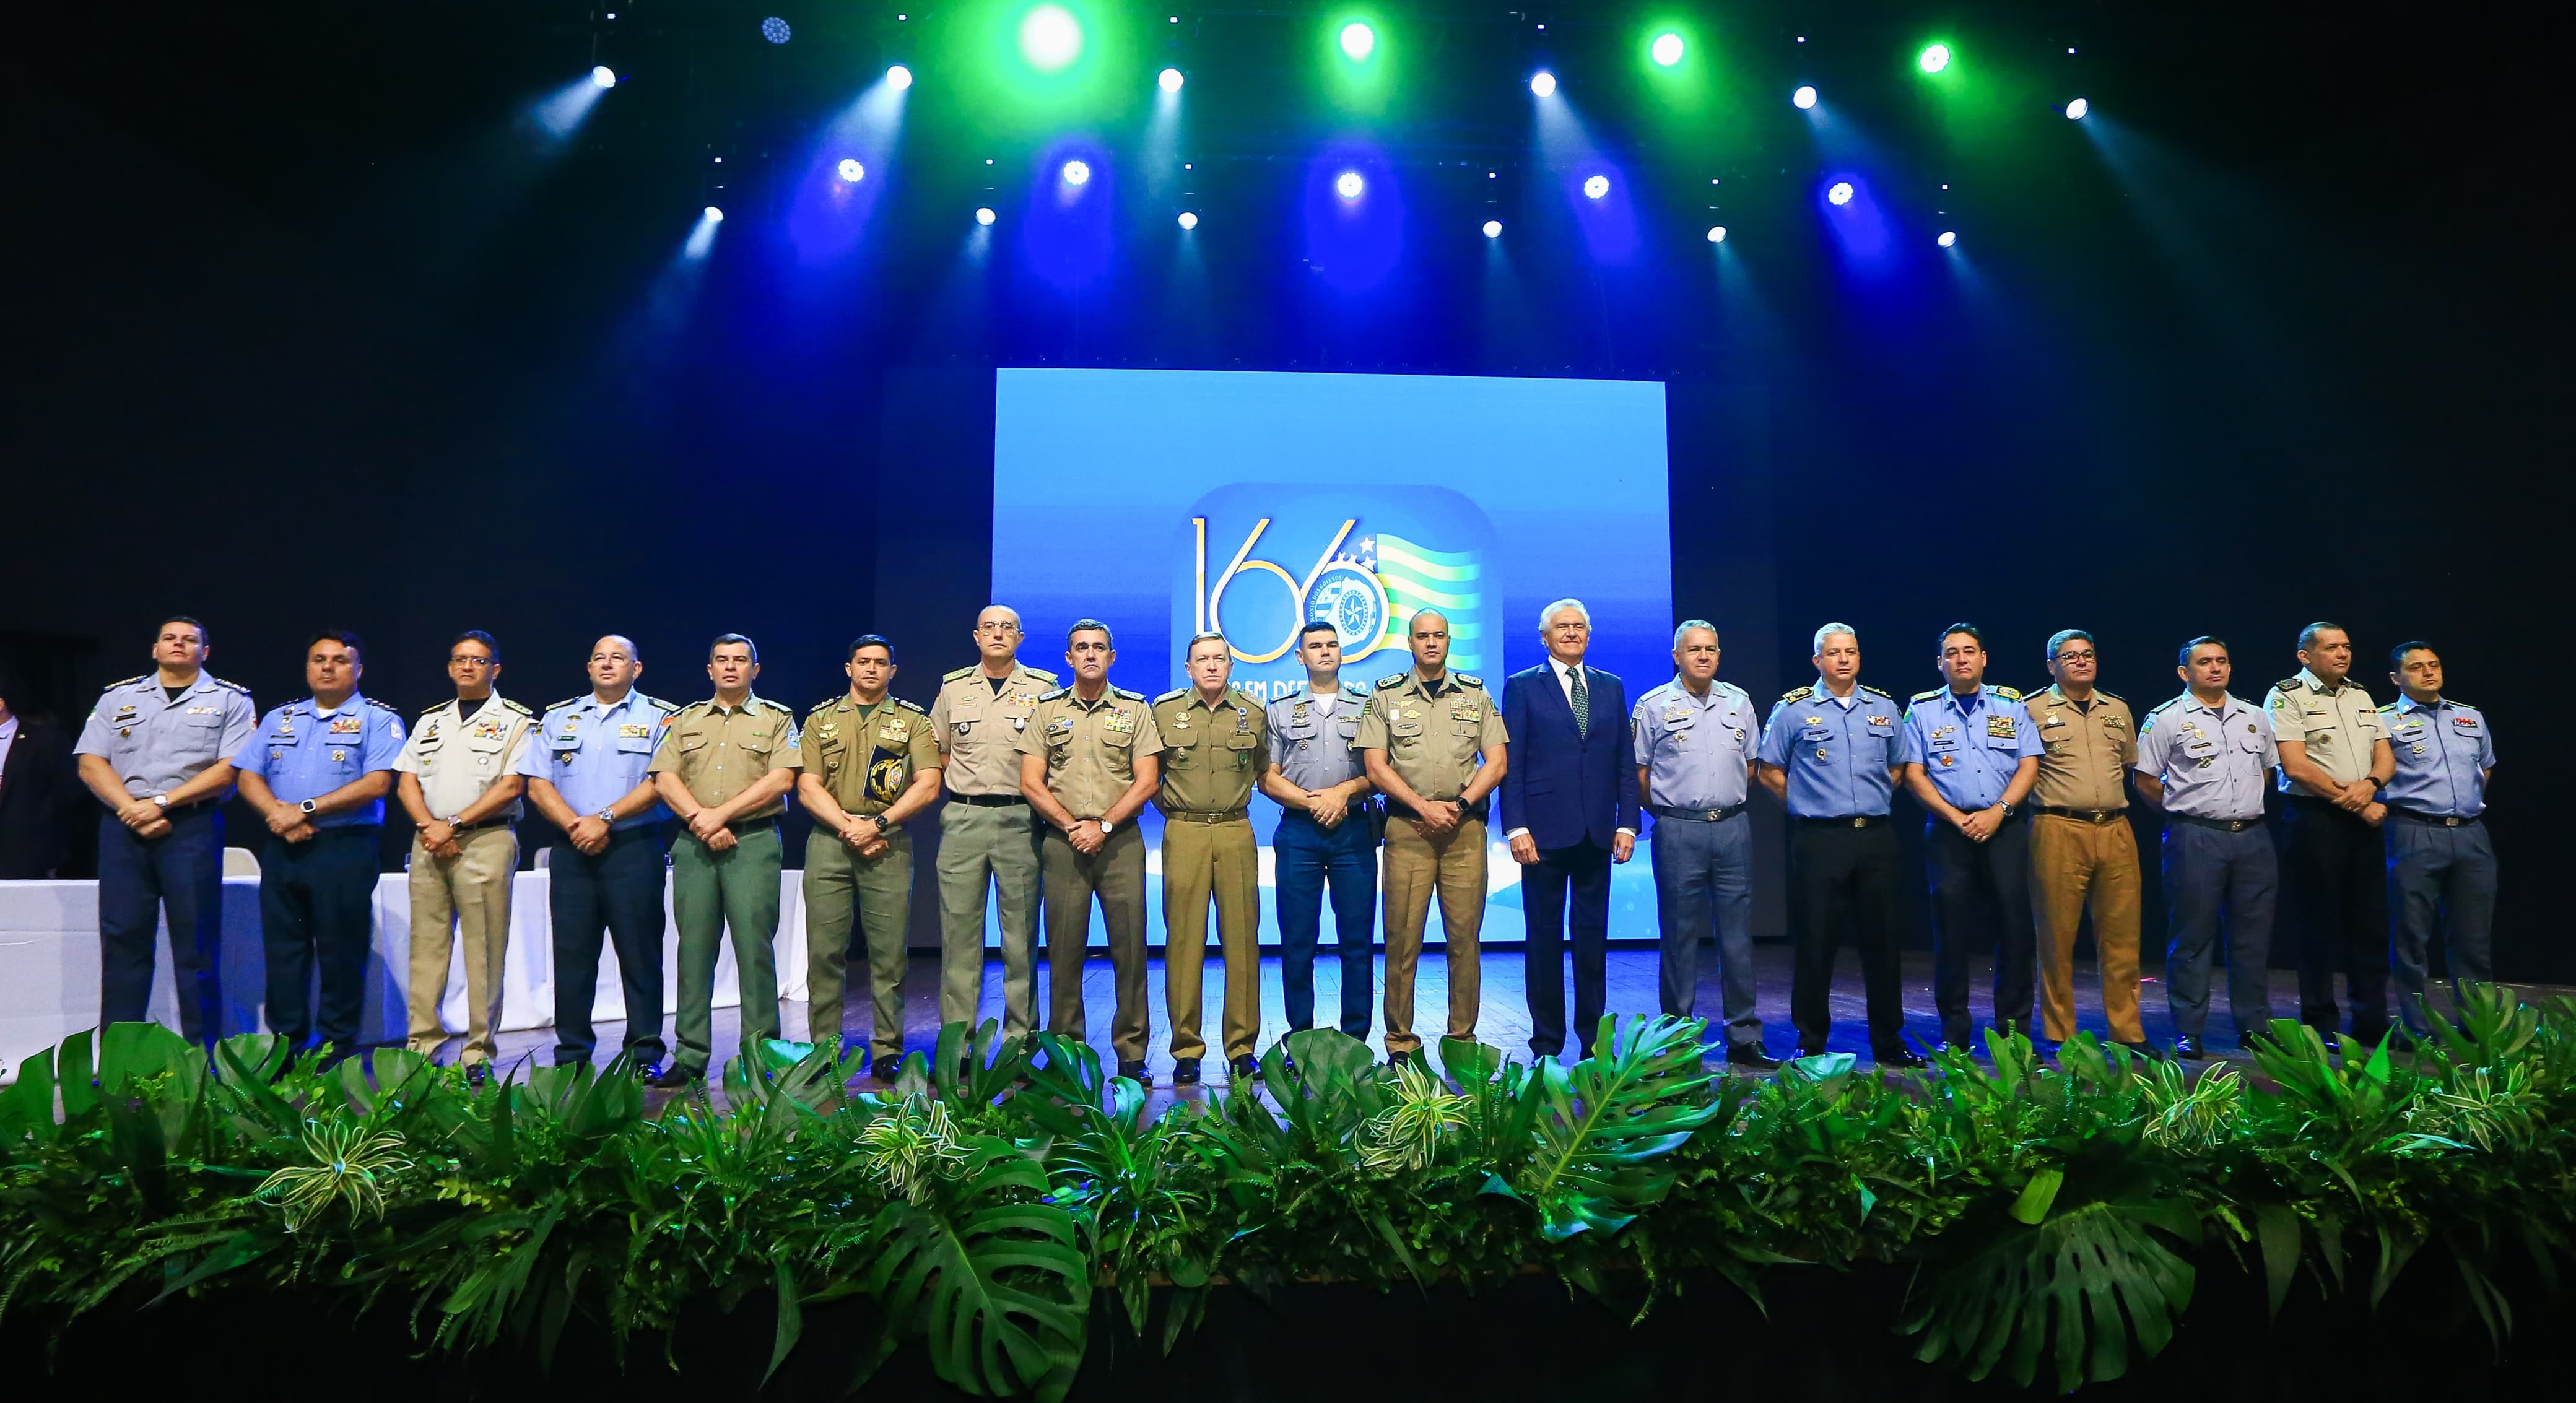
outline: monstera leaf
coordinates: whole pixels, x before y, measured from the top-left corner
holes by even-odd
[[[1536,1146],[1511,1183],[1490,1178],[1486,1190],[1524,1199],[1538,1211],[1544,1238],[1558,1242],[1584,1231],[1615,1232],[1670,1190],[1676,1171],[1662,1159],[1719,1111],[1718,1105],[1693,1099],[1712,1080],[1704,1067],[1696,1022],[1670,1017],[1632,1020],[1624,1033],[1617,1033],[1615,1017],[1604,1016],[1595,1046],[1607,1050],[1566,1070],[1552,1059],[1542,1059],[1521,1094],[1532,1102],[1531,1129]]]
[[[904,1337],[923,1336],[938,1375],[971,1395],[994,1396],[1029,1392],[1044,1400],[1062,1397],[1083,1357],[1091,1278],[1070,1213],[1042,1200],[1048,1189],[1041,1167],[1007,1142],[985,1137],[945,1190],[918,1204],[898,1199],[882,1210],[874,1229],[885,1246],[870,1275],[869,1289],[886,1310],[888,1336],[876,1358]]]

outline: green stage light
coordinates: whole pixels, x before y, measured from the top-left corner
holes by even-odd
[[[1951,51],[1946,44],[1934,43],[1924,49],[1918,59],[1918,66],[1925,74],[1939,74],[1947,68],[1951,60]]]
[[[1018,29],[1018,46],[1023,58],[1037,71],[1052,73],[1063,69],[1079,57],[1083,46],[1083,31],[1075,17],[1061,5],[1049,3],[1036,6],[1024,16]]]
[[[1650,55],[1655,63],[1664,67],[1670,67],[1680,62],[1685,53],[1685,44],[1682,36],[1677,33],[1667,31],[1660,34],[1651,42]]]
[[[1338,35],[1338,45],[1347,58],[1355,62],[1364,62],[1373,54],[1377,42],[1373,28],[1364,22],[1354,21],[1342,27]]]

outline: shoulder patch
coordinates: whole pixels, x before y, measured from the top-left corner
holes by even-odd
[[[1482,679],[1474,675],[1461,672],[1453,672],[1452,676],[1463,685],[1477,688],[1481,690],[1485,688],[1485,684]]]
[[[2096,688],[2097,693],[2101,696],[2127,705],[2127,699],[2119,694],[2103,689]]]
[[[2276,684],[2276,691],[2283,693],[2293,693],[2301,689],[2301,682],[2296,676],[2282,680]]]
[[[1049,670],[1030,667],[1032,668],[1024,668],[1030,675],[1044,682],[1055,683],[1059,681],[1058,675]]]
[[[1860,690],[1891,701],[1895,700],[1891,694],[1876,687],[1860,684]]]
[[[911,701],[901,698],[893,698],[896,707],[919,715],[927,716],[927,709]]]
[[[975,673],[978,669],[978,665],[968,665],[943,674],[942,679],[943,684],[961,680]]]
[[[2379,712],[2384,713],[2394,712],[2397,708],[2397,703],[2394,702],[2386,704],[2382,704],[2375,709]]]
[[[643,699],[647,704],[667,712],[676,713],[680,708],[677,704],[644,694]]]
[[[248,696],[251,690],[242,684],[218,677],[208,677],[218,686]]]
[[[1146,701],[1145,695],[1140,692],[1114,686],[1108,688],[1111,695],[1137,701]]]
[[[590,694],[580,694],[547,705],[546,712],[551,713],[572,707],[587,699]]]
[[[1154,704],[1159,704],[1179,698],[1187,694],[1192,689],[1185,687],[1174,689],[1158,696],[1153,699]]]
[[[1382,689],[1396,687],[1402,684],[1408,674],[1403,672],[1399,672],[1377,680],[1371,686]]]
[[[1937,687],[1913,694],[1908,700],[1917,702],[1931,700],[1940,696],[1949,689]]]
[[[1990,686],[1988,690],[2010,701],[2021,701],[2024,697],[2024,693],[2015,688],[2003,686]]]
[[[1814,694],[1814,688],[1810,685],[1797,688],[1781,695],[1779,699],[1781,703],[1790,703],[1805,700]]]
[[[1039,702],[1044,702],[1067,696],[1071,688],[1060,686],[1041,694],[1038,698]]]
[[[521,715],[526,716],[534,714],[526,706],[503,697],[502,702],[505,708]]]
[[[131,686],[144,682],[150,674],[133,676],[113,683],[103,690],[112,691]]]
[[[391,704],[373,697],[369,697],[365,699],[369,705],[390,712],[398,712],[398,709]]]

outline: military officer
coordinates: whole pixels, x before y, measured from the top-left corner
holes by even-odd
[[[2380,827],[2386,810],[2377,792],[2394,774],[2395,761],[2383,720],[2364,689],[2348,676],[2354,652],[2346,629],[2323,621],[2308,625],[2299,636],[2300,673],[2277,683],[2265,703],[2279,753],[2280,784],[2286,796],[2282,858],[2289,907],[2299,932],[2300,1018],[2334,1044],[2342,1021],[2333,980],[2337,964],[2344,966],[2355,1038],[2365,1046],[2378,1044],[2389,1028],[2385,989],[2388,963],[2387,889]]]
[[[2148,806],[2163,810],[2162,881],[2168,912],[2167,990],[2177,1056],[2194,1061],[2205,1057],[2210,971],[2223,912],[2227,931],[2228,1002],[2241,1047],[2270,1023],[2267,971],[2278,885],[2276,854],[2263,822],[2263,795],[2277,752],[2270,727],[2256,707],[2228,693],[2233,664],[2225,641],[2201,636],[2184,645],[2177,667],[2187,691],[2150,711],[2139,725],[2134,783]]]
[[[183,1036],[207,1044],[222,1035],[220,973],[223,802],[235,785],[232,758],[248,742],[258,718],[248,690],[203,671],[210,649],[202,623],[176,615],[160,623],[152,650],[155,671],[109,686],[87,719],[76,746],[78,775],[105,808],[98,839],[102,1025],[147,1020],[159,922],[166,906]]]
[[[1960,622],[1943,631],[1936,663],[1946,685],[1914,694],[1904,716],[1913,757],[1905,767],[1906,786],[1927,815],[1926,852],[1935,934],[1934,991],[1944,1046],[1970,1047],[1968,955],[1973,951],[1995,955],[1990,1010],[1995,1028],[2028,1034],[2034,1005],[2034,929],[2029,882],[2029,824],[2020,807],[2036,779],[2040,744],[2024,721],[2020,692],[1983,683],[1988,657],[1978,627]]]
[[[624,1051],[648,1081],[662,1072],[663,953],[668,812],[647,769],[674,706],[635,687],[644,667],[632,639],[611,633],[595,641],[586,666],[593,691],[548,706],[517,770],[528,779],[527,797],[561,833],[548,858],[558,1064],[590,1062],[596,1043],[593,1019],[603,935],[616,949],[625,1008]]]
[[[1912,754],[1900,708],[1888,693],[1856,683],[1861,661],[1854,628],[1830,622],[1813,635],[1818,681],[1786,693],[1774,704],[1759,742],[1760,781],[1789,814],[1789,914],[1795,942],[1791,1011],[1803,1056],[1821,1055],[1829,1048],[1832,969],[1838,944],[1849,938],[1861,956],[1872,1054],[1882,1066],[1920,1067],[1924,1060],[1905,1045],[1897,934],[1897,844],[1889,820],[1891,794]]]
[[[996,603],[980,612],[973,632],[979,663],[946,673],[930,710],[949,802],[941,811],[938,873],[942,934],[940,1017],[944,1023],[976,1021],[984,973],[987,892],[995,903],[1003,968],[1004,1035],[1021,1039],[1036,1027],[1032,963],[1040,898],[1039,825],[1019,786],[1019,744],[1041,695],[1058,684],[1055,673],[1018,663],[1022,626],[1016,611]]]
[[[407,995],[409,1047],[427,1057],[449,1036],[440,1015],[453,946],[461,944],[468,996],[468,1035],[459,1060],[476,1086],[487,1077],[503,993],[502,979],[519,851],[515,828],[525,781],[518,773],[535,718],[528,709],[497,694],[495,687],[502,665],[494,638],[487,632],[469,629],[450,642],[446,668],[457,698],[424,711],[395,765],[397,798],[415,826],[408,879],[411,921]]]
[[[1719,951],[1726,1061],[1737,1066],[1763,1071],[1778,1065],[1763,1048],[1750,936],[1752,844],[1750,822],[1744,812],[1760,744],[1760,719],[1743,689],[1715,679],[1721,652],[1715,626],[1694,618],[1677,626],[1673,640],[1674,680],[1642,695],[1632,714],[1633,747],[1641,807],[1656,819],[1648,834],[1659,918],[1659,1005],[1665,1015],[1687,1018],[1695,1013],[1700,945],[1714,925]]]
[[[902,979],[905,971],[913,873],[912,843],[904,824],[936,800],[940,784],[939,751],[928,713],[916,704],[886,695],[897,670],[890,642],[880,634],[862,634],[851,642],[845,665],[848,690],[815,706],[806,718],[801,739],[806,765],[796,784],[800,802],[816,822],[807,839],[803,887],[807,933],[808,1041],[839,1049],[843,1040],[844,989],[854,915],[865,940],[873,1015],[870,1048],[873,1073],[879,1081],[893,1082],[903,1055]]]
[[[1111,686],[1105,679],[1116,654],[1111,630],[1099,620],[1082,619],[1068,631],[1066,660],[1076,681],[1043,694],[1019,739],[1021,789],[1045,827],[1042,865],[1051,997],[1048,1030],[1078,1042],[1088,1037],[1082,978],[1092,903],[1097,898],[1106,928],[1116,990],[1111,1040],[1121,1075],[1151,1085],[1144,1061],[1150,1034],[1146,987],[1145,843],[1134,821],[1157,788],[1163,743],[1152,709],[1142,694]]]
[[[2388,900],[2394,915],[2392,951],[2404,1023],[2417,1036],[2428,1031],[2419,998],[2426,990],[2426,952],[2438,919],[2449,973],[2456,980],[2491,981],[2491,931],[2496,882],[2496,858],[2482,818],[2495,755],[2488,723],[2480,709],[2445,698],[2442,661],[2430,644],[2416,639],[2392,649],[2392,682],[2402,690],[2400,700],[2378,709],[2396,767],[2385,792]]]
[[[1448,669],[1449,625],[1444,615],[1428,608],[1414,614],[1406,626],[1414,667],[1376,681],[1356,736],[1370,782],[1386,797],[1384,1042],[1391,1062],[1418,1056],[1422,1041],[1413,1031],[1415,979],[1429,907],[1436,890],[1447,940],[1448,1036],[1472,1038],[1480,1011],[1480,935],[1487,883],[1487,800],[1507,772],[1509,736],[1498,706],[1479,678]]]
[[[394,708],[359,693],[364,647],[353,633],[324,630],[308,641],[305,664],[311,696],[270,711],[234,760],[243,797],[265,820],[272,838],[261,858],[260,900],[266,968],[266,1019],[271,1030],[299,1050],[317,1037],[335,1060],[355,1051],[363,1008],[384,805],[407,733]],[[319,965],[319,1012],[307,1001]]]
[[[779,918],[782,857],[779,819],[802,762],[796,720],[789,709],[752,693],[760,668],[754,643],[731,632],[714,640],[707,669],[715,694],[672,715],[649,767],[660,796],[685,825],[672,848],[672,894],[679,941],[677,1052],[655,1086],[692,1086],[706,1075],[712,1055],[712,995],[720,943],[729,930],[738,973],[741,1047],[750,1048],[781,1035],[773,943]]]
[[[1378,820],[1362,754],[1354,744],[1368,699],[1367,688],[1341,680],[1342,652],[1338,629],[1317,620],[1300,628],[1296,652],[1308,675],[1305,685],[1267,706],[1270,768],[1261,776],[1261,789],[1283,809],[1272,842],[1285,1021],[1290,1032],[1314,1026],[1313,964],[1319,939],[1322,902],[1329,882],[1341,969],[1339,1028],[1351,1037],[1365,1040],[1372,1022],[1373,950],[1377,881]]]
[[[1158,696],[1151,707],[1156,730],[1164,743],[1157,805],[1164,817],[1162,872],[1166,932],[1166,1004],[1172,1027],[1175,1085],[1196,1082],[1205,1048],[1201,1030],[1203,968],[1210,900],[1214,902],[1225,973],[1221,1036],[1225,1059],[1238,1083],[1261,1076],[1254,1052],[1260,1026],[1258,847],[1247,815],[1255,781],[1268,766],[1268,722],[1262,705],[1229,687],[1233,651],[1221,632],[1194,635],[1187,648],[1186,666],[1191,685]]]
[[[2133,718],[2125,700],[2095,686],[2100,660],[2090,633],[2070,628],[2051,635],[2046,662],[2054,683],[2024,703],[2025,716],[2041,744],[2031,836],[2043,1031],[2052,1042],[2071,1038],[2075,1030],[2071,960],[2080,921],[2090,903],[2106,1022],[2114,1042],[2151,1057],[2138,1014],[2139,940],[2142,880],[2133,832],[2127,822],[2126,776],[2138,756]]]

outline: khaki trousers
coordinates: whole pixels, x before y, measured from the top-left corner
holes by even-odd
[[[1258,847],[1248,817],[1210,823],[1167,816],[1162,849],[1162,873],[1167,940],[1165,961],[1167,1010],[1172,1023],[1171,1051],[1175,1058],[1201,1058],[1207,1049],[1201,1033],[1203,973],[1210,902],[1213,897],[1225,971],[1221,1037],[1226,1060],[1253,1056],[1260,1028]]]
[[[1431,897],[1437,891],[1447,940],[1448,1036],[1472,1038],[1480,1010],[1479,938],[1487,885],[1487,823],[1481,818],[1466,819],[1445,835],[1428,836],[1417,819],[1391,816],[1387,820],[1384,862],[1386,971],[1384,1005],[1385,1045],[1391,1056],[1418,1050],[1422,1040],[1412,1032],[1416,974]]]
[[[1033,962],[1042,899],[1038,826],[1028,805],[983,806],[951,801],[941,810],[941,844],[935,865],[942,913],[941,1022],[977,1022],[986,960],[985,930],[988,895],[996,902],[1003,980],[1003,1035],[1022,1038],[1036,1027]]]
[[[1062,832],[1050,829],[1044,835],[1042,855],[1044,920],[1051,996],[1048,1029],[1075,1042],[1087,1041],[1084,977],[1091,906],[1096,896],[1104,918],[1114,979],[1113,1052],[1120,1063],[1144,1061],[1150,1027],[1145,985],[1146,962],[1144,889],[1145,843],[1133,820],[1113,831],[1097,854],[1076,853]]]
[[[2071,961],[2079,923],[2089,899],[2091,904],[2103,1003],[2112,1041],[2143,1041],[2139,1010],[2139,955],[2142,879],[2134,837],[2125,816],[2100,823],[2042,813],[2031,818],[2031,853],[2043,1031],[2049,1040],[2062,1042],[2076,1033]]]
[[[906,940],[913,876],[913,849],[907,832],[899,825],[886,831],[888,849],[872,858],[862,858],[834,832],[819,826],[809,834],[802,886],[807,936],[808,1042],[838,1048],[842,1045],[846,976],[854,917],[864,941],[872,1006],[871,1056],[890,1070],[901,1057],[904,1029],[901,986],[908,959]]]
[[[496,1054],[493,1034],[503,995],[502,979],[519,845],[513,828],[505,825],[471,831],[459,838],[459,857],[433,858],[417,836],[412,846],[408,886],[411,924],[408,984],[408,1048],[425,1056],[433,1054],[449,1036],[440,1016],[454,945],[461,940],[467,992],[468,1029],[459,1065],[489,1061]]]

